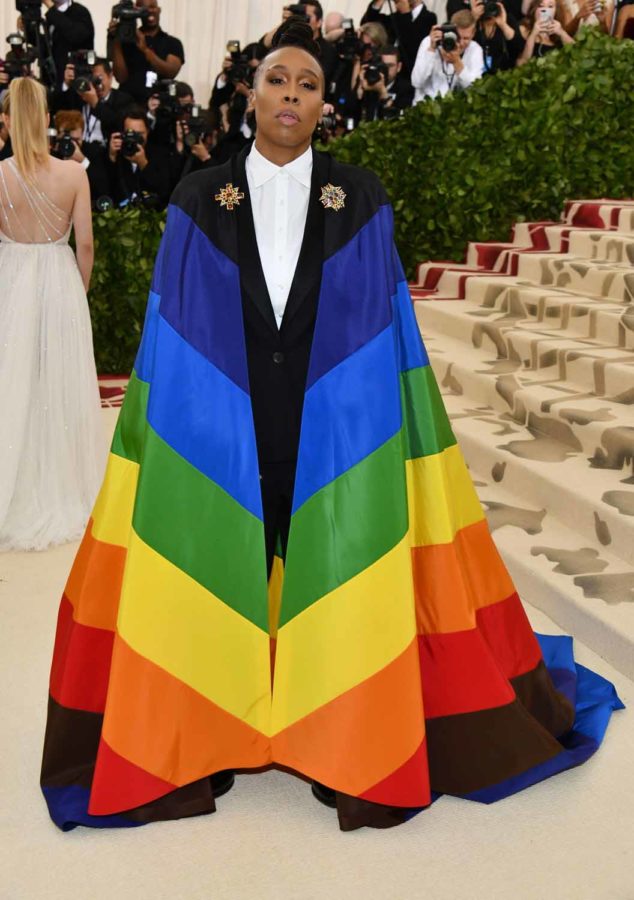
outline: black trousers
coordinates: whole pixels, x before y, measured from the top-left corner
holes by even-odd
[[[296,461],[289,462],[260,463],[260,471],[267,568],[267,573],[270,577],[278,536],[279,536],[282,552],[282,559],[286,557],[296,469]]]

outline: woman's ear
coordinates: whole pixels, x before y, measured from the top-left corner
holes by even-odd
[[[251,88],[248,95],[247,106],[247,112],[254,112],[255,108],[255,89]]]

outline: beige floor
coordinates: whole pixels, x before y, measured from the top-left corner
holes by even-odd
[[[47,680],[58,598],[75,550],[71,545],[40,554],[0,555],[0,624],[2,739],[0,762],[0,897],[4,900],[147,898],[298,900],[325,898],[400,900],[404,898],[491,900],[598,900],[634,900],[634,802],[634,715],[627,711],[614,715],[604,747],[590,763],[491,807],[445,798],[408,824],[388,832],[339,833],[332,812],[313,801],[304,782],[279,772],[239,777],[232,793],[219,801],[219,811],[213,816],[122,831],[77,830],[64,835],[52,826],[37,785],[44,722]],[[577,646],[579,659],[615,681],[625,703],[634,706],[634,685],[585,648]],[[531,611],[535,627],[552,634],[559,631],[543,614]]]

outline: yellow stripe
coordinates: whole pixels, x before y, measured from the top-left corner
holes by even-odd
[[[104,480],[93,511],[93,536],[100,541],[126,547],[128,543],[136,492],[139,468],[138,464],[112,453],[109,456]]]
[[[436,544],[451,543],[459,530],[484,519],[484,513],[458,445],[454,445],[439,453],[406,461],[406,468],[410,525],[413,546],[424,546]]]
[[[151,548],[132,529],[118,619],[118,633],[133,649],[227,711],[262,732],[267,733],[270,712],[270,653],[268,636]]]
[[[281,606],[281,602],[284,573],[284,564],[282,559],[278,556],[274,556],[271,574],[268,585],[269,634],[271,638],[277,638],[278,625]]]
[[[410,551],[410,535],[371,566],[338,588],[323,597],[282,627],[278,634],[271,733],[276,733],[362,682],[384,667],[404,651],[416,634]]]

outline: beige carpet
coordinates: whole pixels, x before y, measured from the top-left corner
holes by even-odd
[[[628,710],[614,715],[603,749],[587,764],[490,807],[445,797],[409,823],[391,831],[339,833],[333,812],[315,803],[305,782],[280,772],[240,776],[233,791],[218,801],[219,811],[212,816],[127,830],[59,832],[50,822],[38,783],[48,677],[58,599],[75,549],[71,545],[38,554],[0,555],[2,752],[0,758],[0,897],[4,900],[163,898],[218,900],[343,898],[453,900],[540,900],[549,896],[562,900],[634,900],[633,811],[634,716]],[[634,684],[582,646],[576,646],[579,660],[614,680],[625,704],[634,705]],[[534,625],[547,633],[560,632],[541,612],[530,611]]]

